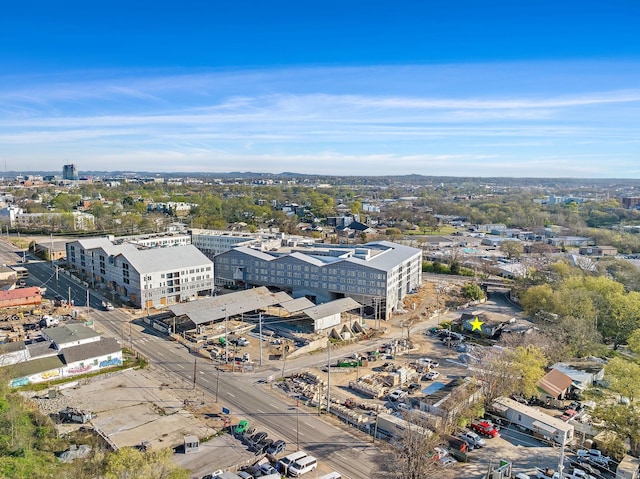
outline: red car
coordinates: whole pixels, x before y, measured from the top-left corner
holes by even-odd
[[[470,424],[471,429],[480,434],[488,437],[493,438],[499,435],[498,429],[491,423],[487,421],[476,421]]]

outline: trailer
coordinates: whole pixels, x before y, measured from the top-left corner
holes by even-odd
[[[521,429],[529,432],[537,438],[562,445],[567,445],[573,440],[574,434],[574,426],[559,419],[551,416],[533,407],[522,404],[510,398],[500,397],[495,400],[492,405],[492,409],[498,414],[517,426]]]

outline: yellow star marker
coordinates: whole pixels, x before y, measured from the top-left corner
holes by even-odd
[[[482,331],[482,330],[481,326],[485,323],[481,321],[480,322],[478,317],[476,317],[473,321],[469,323],[472,327],[472,331],[473,331],[477,330]]]

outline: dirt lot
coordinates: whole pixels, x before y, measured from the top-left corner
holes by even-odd
[[[149,371],[143,370],[128,370],[81,381],[75,387],[63,388],[55,399],[35,398],[41,409],[47,413],[55,413],[66,406],[92,411],[96,416],[91,423],[102,430],[118,447],[139,445],[143,440],[149,442],[152,447],[171,447],[181,444],[185,435],[194,434],[202,437],[209,436],[215,432],[213,426],[203,422],[186,409],[179,390],[162,387]],[[63,424],[60,428],[62,433],[80,426]]]

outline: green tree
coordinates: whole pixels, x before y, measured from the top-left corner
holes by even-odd
[[[519,378],[517,385],[517,392],[525,397],[533,397],[538,395],[537,383],[544,375],[548,360],[543,350],[536,346],[531,345],[527,346],[521,346],[516,348],[508,353],[508,360],[510,360],[513,374]]]
[[[463,286],[462,290],[464,297],[475,301],[483,299],[486,297],[484,290],[476,283],[468,283]]]

